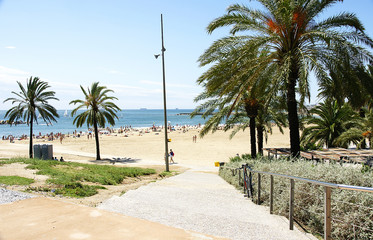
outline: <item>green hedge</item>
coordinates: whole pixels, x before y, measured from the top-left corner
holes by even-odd
[[[239,176],[238,172],[228,168],[238,168],[247,163],[254,170],[277,173],[333,183],[369,187],[373,187],[373,171],[364,169],[363,171],[360,165],[342,166],[338,164],[318,163],[309,161],[301,160],[290,161],[286,160],[272,160],[267,158],[251,159],[238,159],[235,157],[232,162],[228,163],[221,169],[219,173],[225,180],[239,189],[243,190],[243,187],[239,185]],[[332,199],[332,235],[333,239],[372,239],[373,233],[373,193],[360,192],[336,189],[332,189],[331,197]],[[323,235],[324,213],[323,205],[324,201],[324,187],[316,186],[312,184],[295,181],[294,219],[307,229],[316,235]],[[284,178],[274,177],[274,213],[279,215],[288,216],[289,206],[288,207],[290,180]],[[270,175],[265,176],[261,175],[261,204],[269,206]],[[253,179],[254,195],[253,200],[257,203],[257,174],[253,174]]]

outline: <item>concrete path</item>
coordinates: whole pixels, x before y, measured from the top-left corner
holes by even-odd
[[[146,185],[135,190],[129,191],[120,197],[116,196],[101,204],[98,208],[120,213],[129,216],[140,218],[170,226],[198,232],[206,234],[234,239],[315,239],[313,236],[304,234],[298,230],[290,231],[287,218],[269,214],[268,208],[254,204],[248,198],[244,198],[242,193],[238,191],[232,186],[219,177],[216,172],[206,171],[207,167],[204,171],[194,170],[190,170],[182,174]]]
[[[194,240],[207,240],[222,239],[206,235],[167,226],[161,224],[113,213],[95,208],[78,205],[42,197],[38,197],[7,204],[0,204],[0,240],[135,240]]]

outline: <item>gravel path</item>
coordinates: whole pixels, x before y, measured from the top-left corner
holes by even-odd
[[[4,188],[0,188],[0,204],[4,204],[9,203],[26,199],[34,197],[33,195],[21,192],[16,191],[8,190]]]
[[[242,194],[226,182],[215,173],[209,172],[200,172],[196,170],[190,170],[182,174],[143,186],[138,189],[129,191],[120,197],[116,196],[101,204],[98,208],[120,213],[129,216],[140,218],[174,227],[190,230],[206,234],[234,239],[316,239],[311,236],[307,235],[296,230],[292,231],[288,230],[288,222],[285,218],[274,215],[270,215],[265,207],[253,204],[249,199],[244,198]]]

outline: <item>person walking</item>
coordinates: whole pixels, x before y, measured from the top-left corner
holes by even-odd
[[[173,159],[174,155],[174,151],[173,153],[172,149],[170,149],[170,163],[173,162],[171,163],[175,163]]]

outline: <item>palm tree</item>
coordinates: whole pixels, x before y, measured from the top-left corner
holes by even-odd
[[[243,45],[237,44],[215,54],[215,59],[218,63],[213,66],[198,79],[197,83],[204,87],[205,91],[196,98],[195,101],[202,101],[208,100],[197,108],[194,113],[206,111],[205,118],[209,117],[211,113],[213,115],[206,123],[200,134],[202,136],[211,130],[214,131],[224,119],[227,125],[226,130],[235,125],[242,117],[244,111],[249,119],[251,155],[254,159],[257,153],[256,148],[256,118],[258,115],[258,111],[261,106],[272,97],[272,94],[266,94],[268,89],[267,85],[270,79],[273,74],[270,68],[263,70],[261,76],[257,78],[255,82],[246,81],[246,79],[251,78],[251,72],[247,70],[246,61],[252,58],[256,58],[257,52],[253,51],[243,57],[239,53],[244,50]],[[218,112],[213,111],[218,108]]]
[[[327,101],[321,104],[310,110],[311,115],[303,120],[307,126],[303,131],[301,141],[305,149],[308,146],[316,145],[317,148],[323,147],[325,144],[326,148],[340,146],[347,146],[341,143],[336,141],[348,128],[347,123],[357,117],[356,115],[348,104],[344,104],[343,106],[339,106],[336,100],[334,101]]]
[[[350,143],[354,143],[357,147],[358,148],[366,148],[365,140],[367,139],[369,143],[369,147],[373,149],[373,109],[364,109],[364,117],[359,116],[358,118],[354,120],[349,120],[347,123],[352,126],[351,127],[340,135],[336,140],[336,144],[347,145]]]
[[[18,97],[8,98],[3,102],[12,101],[12,104],[18,104],[7,111],[5,117],[9,117],[9,122],[12,123],[16,121],[21,118],[30,126],[29,156],[29,158],[33,158],[33,126],[34,120],[38,125],[38,119],[36,115],[37,111],[43,119],[43,121],[49,124],[53,121],[56,122],[55,117],[59,117],[56,109],[52,106],[48,104],[48,100],[58,100],[55,96],[54,98],[55,92],[53,91],[48,91],[49,86],[47,82],[42,81],[37,77],[30,77],[27,81],[26,88],[21,83],[17,81],[17,83],[21,91],[19,93],[11,91]]]
[[[230,32],[232,35],[218,40],[211,45],[199,59],[201,67],[219,62],[219,53],[238,45],[243,46],[240,55],[244,58],[253,51],[261,53],[250,61],[245,60],[246,71],[252,72],[246,82],[253,82],[260,76],[263,70],[272,65],[276,66],[276,75],[272,80],[271,86],[277,90],[282,91],[286,94],[290,139],[291,152],[293,156],[299,156],[300,146],[298,109],[296,96],[297,90],[302,101],[309,96],[309,85],[308,80],[310,71],[315,70],[317,77],[325,75],[325,64],[332,61],[342,54],[349,56],[353,55],[362,60],[373,60],[372,54],[360,45],[373,47],[373,40],[366,35],[364,27],[354,14],[342,13],[319,22],[316,21],[323,12],[338,1],[334,0],[256,0],[262,4],[265,10],[254,10],[239,4],[232,5],[227,9],[227,13],[211,22],[206,29],[210,34],[218,28],[232,25]],[[241,35],[237,33],[247,33],[247,35]]]
[[[108,96],[108,93],[113,92],[112,90],[108,89],[104,86],[99,86],[99,82],[95,82],[87,91],[81,86],[80,87],[85,97],[84,101],[79,99],[71,101],[70,104],[81,104],[71,111],[71,115],[72,117],[76,114],[79,109],[85,109],[85,111],[79,114],[74,118],[73,122],[77,127],[81,127],[86,122],[89,129],[89,126],[93,126],[94,128],[96,147],[96,159],[101,160],[100,154],[99,141],[98,127],[104,128],[107,121],[111,125],[115,126],[115,118],[119,119],[115,112],[120,111],[120,108],[109,100],[117,100],[117,98],[112,96]]]

